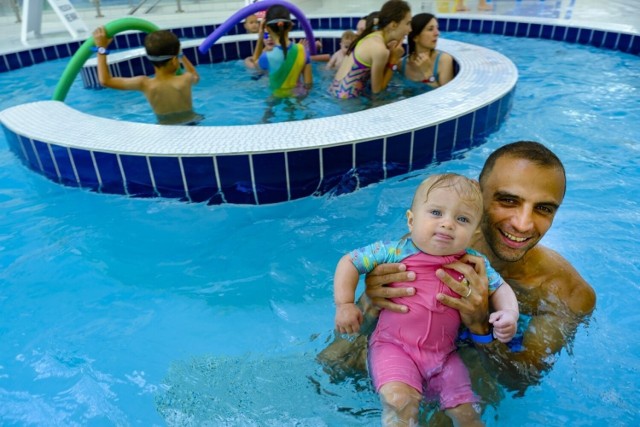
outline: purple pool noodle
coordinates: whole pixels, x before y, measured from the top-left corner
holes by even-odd
[[[297,18],[305,32],[309,48],[311,54],[316,54],[315,40],[310,23],[298,7],[288,2],[281,0],[265,0],[248,5],[234,14],[208,36],[197,49],[203,54],[206,53],[217,40],[225,34],[238,23],[248,16],[259,11],[265,10],[274,5],[281,5],[288,8],[293,15]]]

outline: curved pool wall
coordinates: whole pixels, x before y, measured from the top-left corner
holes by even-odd
[[[104,192],[146,197],[174,197],[197,202],[259,204],[280,202],[328,192],[346,192],[450,158],[454,154],[482,142],[484,137],[499,126],[509,111],[517,77],[514,66],[494,52],[478,52],[478,47],[442,40],[440,48],[453,54],[460,66],[460,73],[453,82],[437,91],[367,111],[323,119],[266,125],[223,127],[171,127],[114,121],[87,115],[54,101],[26,104],[3,111],[0,116],[10,146],[27,166],[60,183]],[[638,35],[572,26],[504,20],[503,19],[439,18],[444,31],[467,31],[542,38],[587,44],[638,54],[639,45]],[[54,58],[67,56],[81,44],[73,43],[4,55],[1,62],[9,70]],[[237,36],[215,46],[203,57],[194,57],[195,64],[238,59],[250,55],[253,42],[249,36]],[[357,17],[310,18],[313,28],[354,28]],[[144,33],[128,33],[115,37],[114,48],[140,47]],[[204,37],[214,26],[173,29],[181,37]],[[332,32],[324,36],[318,31],[319,38],[332,52],[340,38]]]

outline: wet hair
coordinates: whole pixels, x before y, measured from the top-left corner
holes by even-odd
[[[365,28],[352,43],[348,50],[347,54],[351,53],[359,41],[367,36],[374,31],[384,28],[393,22],[399,23],[405,18],[406,14],[411,12],[410,4],[403,0],[388,0],[382,7],[380,11],[370,13],[367,17],[367,24]]]
[[[343,32],[341,36],[341,41],[344,40],[350,41],[351,42],[355,39],[356,35],[353,31],[349,30],[347,30]]]
[[[161,61],[149,61],[156,67],[161,67],[168,63],[172,59],[180,53],[180,42],[177,36],[169,30],[158,30],[150,33],[145,37],[144,44],[147,55],[157,57],[170,56],[172,57]]]
[[[265,22],[267,26],[273,33],[277,35],[279,43],[283,51],[285,59],[287,55],[287,44],[288,32],[293,28],[293,22],[291,21],[289,9],[281,5],[274,5],[267,9],[265,17]]]
[[[545,168],[557,169],[561,171],[565,182],[564,184],[563,197],[566,191],[566,174],[565,169],[560,159],[550,150],[542,144],[534,141],[520,141],[508,144],[499,148],[489,155],[478,178],[481,186],[486,180],[492,171],[497,160],[503,157],[526,160],[538,166]]]
[[[433,14],[427,13],[419,13],[412,17],[411,26],[412,29],[408,36],[408,54],[415,52],[415,48],[416,44],[414,39],[418,36],[432,19],[436,18]]]
[[[456,192],[460,199],[469,205],[474,207],[480,220],[483,207],[483,200],[482,195],[478,181],[471,179],[459,174],[453,173],[445,173],[441,174],[434,174],[422,181],[415,193],[412,202],[411,209],[414,209],[418,203],[426,203],[432,191],[436,189],[447,188]]]

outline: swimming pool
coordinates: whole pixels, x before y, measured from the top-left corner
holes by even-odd
[[[520,399],[507,393],[498,408],[489,408],[483,420],[495,426],[637,425],[640,421],[638,358],[640,345],[635,336],[640,298],[637,227],[640,199],[635,190],[640,187],[640,106],[637,56],[582,46],[547,41],[452,33],[448,37],[476,42],[501,52],[514,60],[521,76],[508,122],[484,144],[455,160],[338,197],[327,196],[265,206],[213,206],[102,195],[60,186],[24,168],[4,143],[0,143],[0,319],[0,419],[8,425],[134,425],[293,426],[378,425],[380,404],[364,380],[331,384],[313,359],[330,337],[333,315],[331,280],[335,263],[344,251],[379,238],[396,237],[405,231],[404,211],[424,173],[450,171],[476,176],[488,153],[503,144],[527,137],[547,144],[564,160],[568,177],[568,194],[544,243],[566,256],[598,292],[597,308],[588,327],[581,327],[571,348],[561,354],[553,370]],[[22,81],[18,95],[27,98],[40,94],[30,81]],[[54,85],[58,75],[52,75],[44,84]]]

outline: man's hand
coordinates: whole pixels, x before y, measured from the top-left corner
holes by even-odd
[[[406,265],[399,263],[389,263],[379,265],[366,275],[365,280],[366,288],[365,292],[371,301],[373,305],[380,309],[387,309],[396,312],[406,313],[408,310],[408,306],[396,304],[390,301],[389,298],[411,296],[415,294],[415,288],[411,287],[401,288],[403,287],[393,288],[386,285],[397,282],[410,282],[415,280],[415,273],[410,271],[406,271]]]
[[[437,295],[437,299],[444,304],[459,311],[463,324],[473,333],[479,335],[485,335],[489,333],[489,320],[488,281],[484,261],[481,257],[466,254],[459,261],[443,266],[461,273],[464,277],[463,281],[458,281],[453,278],[442,269],[436,271],[437,277],[441,280],[454,292],[460,295],[459,299],[441,293]]]

